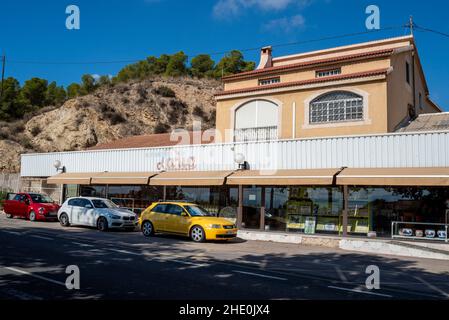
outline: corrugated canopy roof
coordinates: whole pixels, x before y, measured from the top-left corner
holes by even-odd
[[[337,185],[351,185],[374,186],[449,186],[449,168],[368,168],[346,168],[337,177]]]
[[[408,132],[431,131],[440,131],[449,130],[449,112],[441,113],[423,114],[419,115],[416,119],[410,122],[405,126],[395,131],[398,132]]]
[[[150,178],[150,185],[169,186],[219,186],[224,184],[226,177],[230,175],[234,171],[174,171],[172,172],[163,172],[154,177]]]
[[[281,185],[332,185],[334,177],[341,169],[303,169],[301,170],[252,170],[238,171],[227,178],[227,185],[274,185],[272,186]]]

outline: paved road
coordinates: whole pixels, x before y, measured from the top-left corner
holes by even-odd
[[[445,261],[359,254],[335,249],[264,242],[236,240],[230,243],[211,243],[197,244],[182,238],[161,235],[149,239],[145,238],[138,232],[111,232],[103,233],[87,228],[61,228],[58,223],[31,222],[18,219],[8,219],[2,214],[0,218],[0,298],[32,300],[41,299],[246,299],[449,299],[449,263]],[[67,275],[64,271],[68,265],[78,265],[81,276],[81,290],[68,290],[65,285]],[[365,285],[366,276],[365,271],[370,264],[380,267],[381,290],[368,290]]]

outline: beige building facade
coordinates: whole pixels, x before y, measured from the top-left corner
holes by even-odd
[[[224,90],[216,95],[217,105],[217,142],[261,140],[293,139],[347,135],[389,133],[397,130],[420,114],[441,112],[440,108],[431,101],[424,73],[420,61],[414,38],[408,36],[288,56],[274,58],[270,47],[263,48],[261,52],[261,62],[256,70],[229,76],[223,78]]]

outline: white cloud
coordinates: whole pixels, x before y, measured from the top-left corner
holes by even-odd
[[[305,18],[300,14],[290,17],[286,17],[269,21],[265,24],[264,23],[263,29],[266,31],[274,32],[281,31],[288,33],[299,29],[304,27],[305,25]]]
[[[213,15],[218,18],[228,18],[237,16],[247,9],[254,9],[266,11],[270,11],[273,10],[278,11],[286,9],[289,5],[296,5],[300,7],[303,7],[310,4],[314,0],[219,0],[213,8]]]

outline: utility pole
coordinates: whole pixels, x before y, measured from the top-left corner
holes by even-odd
[[[414,25],[413,16],[411,15],[409,19],[409,24],[411,36],[414,36]]]
[[[1,102],[3,98],[4,84],[4,77],[5,71],[6,57],[4,54],[2,57],[2,68],[1,81],[0,98],[0,102]]]

